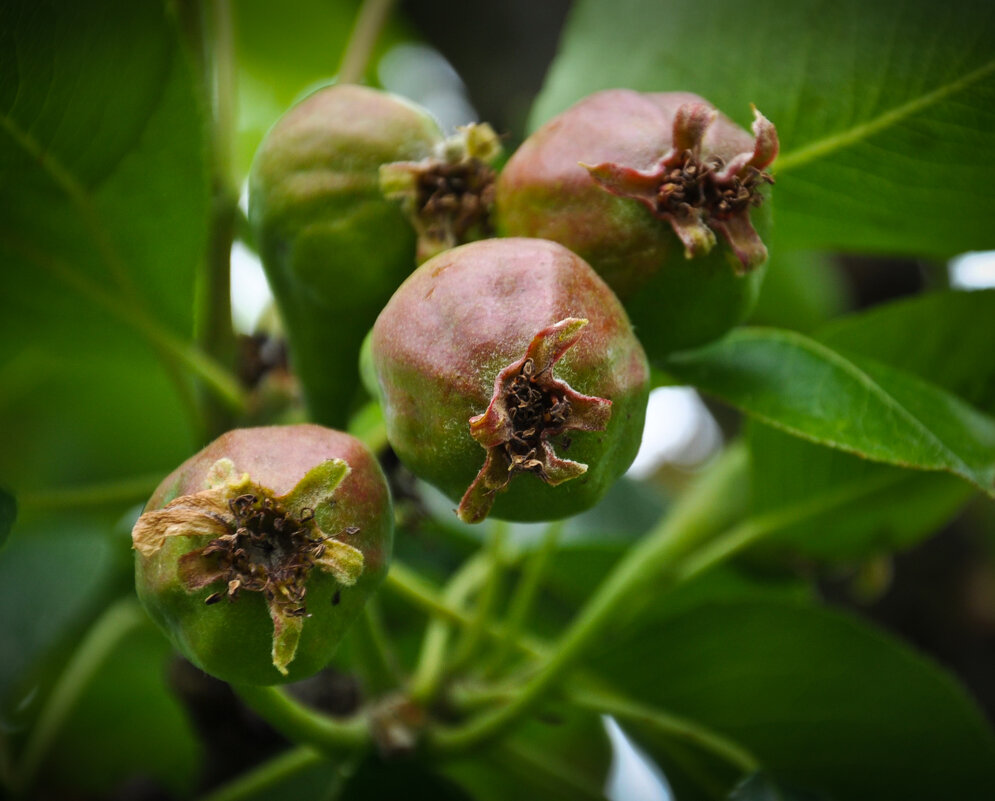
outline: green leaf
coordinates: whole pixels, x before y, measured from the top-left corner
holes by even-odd
[[[929,0],[884,0],[870,4],[854,0],[715,0],[705,9],[693,0],[625,0],[617,3],[584,0],[575,4],[555,60],[531,117],[533,128],[594,90],[621,86],[644,91],[692,91],[704,96],[746,128],[752,102],[777,126],[783,148],[773,168],[779,244],[787,248],[860,250],[945,257],[961,251],[995,247],[995,230],[990,223],[990,188],[995,180],[995,65],[991,45],[995,30],[995,6],[985,0],[965,0],[937,13]]]
[[[720,565],[691,581],[685,583],[668,592],[665,609],[667,614],[675,614],[705,603],[724,601],[768,599],[804,601],[811,597],[812,591],[808,584],[800,579],[751,574],[745,565],[727,564]],[[623,554],[621,547],[605,544],[579,544],[559,549],[547,567],[545,585],[548,600],[536,611],[543,615],[556,611],[568,610],[574,614],[591,595],[592,589],[604,581]],[[618,617],[612,637],[627,636],[634,626],[644,625],[648,615],[654,619],[662,613],[656,594],[648,593],[642,598],[633,600],[626,612]]]
[[[528,720],[508,738],[469,759],[464,759],[448,764],[443,770],[471,794],[474,801],[503,801],[512,797],[518,801],[573,801],[604,799],[604,789],[612,759],[612,749],[602,722],[596,715],[569,708],[550,707],[537,717]]]
[[[866,487],[869,492],[815,519],[773,536],[769,539],[811,556],[833,559],[855,559],[880,551],[908,547],[945,524],[971,495],[970,488],[951,476],[918,473],[869,462],[844,453],[827,449],[784,434],[769,427],[756,424],[750,427],[754,512],[763,513],[822,494],[838,494],[842,486]],[[815,334],[822,343],[846,353],[856,353],[911,372],[989,412],[995,410],[995,358],[989,345],[995,338],[995,291],[936,292],[880,306],[834,321]]]
[[[995,289],[968,292],[956,291],[933,292],[874,307],[869,310],[839,318],[818,330],[814,337],[828,346],[846,353],[855,353],[910,372],[951,392],[988,413],[995,413],[995,352],[990,346],[995,339]]]
[[[736,787],[729,796],[728,801],[827,801],[825,796],[818,796],[802,791],[784,788],[763,773],[757,773],[747,778]]]
[[[113,651],[81,698],[53,744],[43,773],[45,784],[52,788],[104,797],[128,781],[151,779],[177,797],[186,797],[192,789],[200,763],[201,749],[185,712],[169,690],[163,678],[173,653],[168,643],[149,622],[124,638]]]
[[[247,175],[256,149],[266,132],[287,108],[310,86],[333,78],[353,24],[358,3],[339,0],[304,0],[296,4],[293,14],[276,13],[273,5],[265,0],[250,0],[239,3],[233,16],[237,62],[237,161],[240,175]]]
[[[359,0],[296,0],[292,14],[283,13],[267,0],[240,0],[233,12],[237,66],[237,99],[236,166],[241,176],[247,175],[256,149],[266,132],[287,109],[309,91],[333,80],[353,27],[359,7]],[[380,55],[399,39],[398,23],[389,20],[385,33],[378,40],[365,83],[376,85],[375,67]]]
[[[387,763],[374,754],[363,760],[345,784],[344,790],[333,797],[338,801],[367,801],[371,799],[409,799],[413,801],[474,801],[456,783],[440,775],[414,759],[395,759]]]
[[[208,198],[203,107],[175,29],[160,4],[111,0],[73,5],[17,0],[0,8],[0,207],[0,258],[4,263],[3,313],[0,317],[0,413],[12,441],[0,456],[0,477],[15,490],[43,490],[169,469],[192,449],[192,425],[187,416],[192,390],[179,365],[183,358],[198,359],[191,347],[194,284],[205,247]]]
[[[12,528],[17,515],[17,506],[14,496],[0,488],[0,549],[5,544]]]
[[[115,590],[114,581],[120,567],[117,554],[107,534],[108,522],[98,519],[78,519],[70,525],[48,521],[21,523],[0,555],[0,607],[3,611],[4,623],[0,628],[0,719],[7,726],[18,726],[34,715],[50,677],[42,664],[61,654],[57,652],[80,636],[87,623]]]
[[[703,605],[638,630],[625,642],[593,657],[591,667],[634,698],[701,723],[745,747],[779,780],[851,801],[879,801],[884,798],[925,801],[937,798],[982,799],[995,784],[995,737],[964,691],[948,675],[895,640],[844,614],[785,602],[741,601]],[[672,749],[672,742],[630,723],[627,728],[650,753],[665,760]]]
[[[303,746],[283,752],[252,770],[232,779],[222,787],[214,790],[215,797],[224,797],[223,792],[230,792],[229,798],[236,797],[241,801],[285,801],[290,798],[296,801],[335,801],[344,783],[343,775],[347,772],[348,764],[344,764],[342,759],[321,758],[321,754],[305,753]],[[259,773],[264,774],[264,781],[259,781]],[[275,769],[277,776],[270,772]]]
[[[757,304],[749,319],[750,324],[787,328],[807,332],[823,324],[846,307],[847,301],[842,275],[828,254],[816,252],[785,251],[779,248],[776,239],[770,249],[771,254]]]
[[[796,525],[769,535],[764,542],[813,557],[835,561],[860,559],[874,554],[907,548],[936,531],[953,516],[974,493],[973,487],[951,475],[913,471],[866,461],[850,454],[825,448],[760,424],[752,424],[747,437],[750,447],[754,514],[762,514],[803,502],[823,506],[817,499],[846,496],[846,501],[826,506],[824,511]],[[853,493],[844,492],[845,487],[853,487]]]
[[[698,350],[674,355],[667,363],[667,370],[683,382],[690,383],[744,410],[748,414],[797,436],[879,462],[925,470],[951,472],[995,496],[995,422],[951,394],[904,371],[862,358],[849,359],[821,344],[797,333],[772,329],[738,329],[719,342]]]

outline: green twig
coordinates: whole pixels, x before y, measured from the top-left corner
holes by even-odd
[[[232,687],[243,701],[280,733],[293,742],[311,746],[326,753],[335,754],[359,750],[367,745],[371,737],[365,718],[358,716],[341,720],[316,712],[292,698],[283,690],[277,687],[240,685]]]
[[[630,550],[580,611],[537,673],[523,686],[514,700],[499,709],[483,714],[461,727],[449,730],[441,729],[435,732],[433,746],[446,753],[457,753],[471,749],[498,736],[527,715],[541,698],[603,633],[619,610],[653,578],[675,565],[714,532],[715,521],[726,517],[725,502],[735,484],[746,480],[747,458],[744,448],[729,448],[715,467],[676,504],[661,525]]]
[[[428,704],[435,696],[445,671],[445,654],[451,629],[451,622],[439,617],[429,620],[422,643],[419,659],[411,681],[409,694],[412,699],[422,704]],[[479,554],[467,561],[451,580],[444,591],[442,602],[455,609],[462,609],[469,595],[477,589],[489,573],[487,559],[483,554]]]
[[[462,626],[470,626],[473,619],[471,614],[446,602],[441,591],[414,571],[395,560],[392,565],[384,586],[388,590],[418,606],[431,616]],[[523,635],[513,644],[525,654],[537,657],[544,656],[549,650],[535,638]],[[505,627],[491,622],[486,628],[486,635],[498,643],[505,638]]]
[[[212,185],[212,200],[207,248],[198,288],[196,310],[196,340],[204,352],[224,365],[234,364],[235,342],[231,311],[231,253],[237,217],[237,192],[234,186],[234,136],[237,95],[233,27],[229,0],[210,0],[208,28],[210,41],[205,41],[205,85],[213,100],[212,151],[211,177]],[[204,416],[211,438],[230,427],[232,422],[228,410],[210,394],[203,397]]]
[[[362,80],[374,48],[382,30],[386,23],[395,0],[363,0],[341,62],[338,73],[338,82],[343,83],[356,83]]]
[[[740,745],[696,722],[654,707],[650,707],[603,688],[594,689],[594,681],[579,678],[568,685],[564,699],[577,706],[642,725],[714,753],[747,772],[757,769],[757,759]],[[435,615],[438,621],[469,625],[471,618],[458,604],[454,604],[429,587],[427,583],[402,567],[395,575],[391,586]],[[487,688],[457,687],[449,700],[464,711],[508,703],[515,697],[514,691],[504,688]],[[548,656],[549,650],[534,640],[510,637],[510,632],[495,627],[489,632],[498,642],[509,643],[534,659]],[[701,567],[704,563],[694,562]]]
[[[384,588],[409,601],[426,611],[429,615],[462,625],[468,625],[471,618],[465,611],[451,607],[444,600],[440,591],[422,576],[394,558],[384,584]]]
[[[240,775],[230,782],[202,797],[199,801],[240,801],[246,798],[250,798],[277,786],[286,779],[326,760],[326,755],[308,746],[301,746],[286,751],[245,773]]]
[[[629,698],[605,686],[600,678],[581,675],[569,681],[562,695],[563,701],[578,708],[604,715],[610,715],[621,721],[638,725],[712,753],[747,773],[760,769],[759,760],[741,745],[697,722]],[[454,707],[464,712],[509,702],[514,696],[514,690],[507,688],[485,688],[459,687],[449,698]]]
[[[875,481],[862,482],[747,520],[718,536],[711,536],[710,527],[716,516],[711,504],[720,504],[729,483],[743,480],[746,466],[745,453],[732,451],[716,470],[686,496],[658,528],[628,553],[604,582],[548,656],[539,670],[507,705],[477,717],[461,728],[436,732],[434,746],[445,752],[461,752],[499,735],[531,710],[542,696],[600,636],[616,614],[653,578],[656,582],[656,597],[681,583],[688,581],[773,533],[791,528],[880,490],[900,480],[900,476],[888,474]]]
[[[618,720],[635,724],[692,744],[717,756],[747,773],[753,773],[760,768],[759,760],[744,747],[696,722],[644,704],[610,693],[588,689],[571,688],[567,694],[567,700],[574,705],[599,714],[610,715]]]
[[[234,174],[235,129],[237,92],[234,39],[232,13],[230,0],[210,0],[211,14],[212,45],[208,49],[213,58],[211,83],[213,87],[214,113],[213,135],[214,171],[218,181],[227,192],[232,193]]]
[[[486,580],[478,596],[471,625],[464,630],[463,635],[455,649],[450,668],[456,669],[469,663],[480,645],[491,622],[504,574],[504,553],[508,532],[508,524],[503,521],[494,521],[486,547],[487,571]]]
[[[391,652],[388,638],[384,630],[375,597],[366,603],[367,604],[351,631],[349,640],[351,651],[363,680],[364,690],[369,697],[377,697],[399,685],[401,678],[397,663]]]
[[[92,626],[69,660],[57,681],[30,734],[18,767],[14,772],[11,784],[12,794],[16,796],[29,789],[42,762],[82,694],[103,663],[121,640],[147,619],[135,599],[125,598],[108,607]]]
[[[534,601],[545,575],[546,568],[552,555],[557,549],[564,526],[563,521],[556,521],[547,526],[542,543],[538,549],[529,555],[521,577],[509,604],[506,625],[505,637],[497,647],[490,674],[495,675],[505,664],[524,627],[532,608]]]

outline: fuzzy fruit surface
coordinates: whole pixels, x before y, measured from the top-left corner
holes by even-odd
[[[685,104],[709,104],[691,93],[644,93],[620,89],[598,92],[582,100],[541,127],[525,141],[508,162],[499,178],[496,201],[498,231],[503,235],[546,238],[561,243],[588,261],[621,298],[652,361],[656,361],[675,350],[696,346],[715,339],[750,314],[758,296],[765,267],[757,265],[746,271],[726,242],[720,241],[706,253],[685,259],[685,247],[670,225],[631,197],[621,197],[603,189],[584,165],[617,164],[633,170],[651,170],[673,146],[674,117]],[[707,128],[702,144],[703,153],[727,162],[754,148],[754,137],[720,113]],[[752,219],[762,237],[769,226],[769,203],[752,210]]]
[[[572,515],[593,505],[630,464],[639,446],[648,391],[648,362],[621,305],[609,288],[582,259],[556,243],[534,239],[507,238],[476,242],[450,250],[426,262],[404,282],[381,313],[372,331],[371,352],[379,384],[389,440],[402,461],[417,475],[440,488],[463,509],[469,488],[482,476],[485,459],[493,455],[470,430],[487,423],[498,388],[548,379],[570,386],[562,393],[553,382],[553,407],[572,398],[574,424],[549,428],[550,466],[535,465],[527,459],[493,497],[493,515],[510,520],[550,520]],[[538,355],[544,336],[557,352],[548,358]],[[554,473],[565,480],[553,486]]]
[[[398,205],[380,194],[379,167],[396,161],[417,161],[429,156],[444,137],[427,111],[387,92],[351,85],[333,85],[313,93],[288,111],[267,134],[255,157],[250,176],[249,214],[265,270],[282,313],[291,348],[292,362],[303,384],[312,418],[325,424],[343,426],[357,386],[356,354],[366,333],[390,295],[415,265],[415,232]]]
[[[299,680],[326,666],[343,636],[387,571],[392,548],[393,516],[389,492],[379,465],[362,443],[346,434],[314,425],[233,429],[186,461],[162,482],[150,499],[133,535],[136,549],[136,587],[142,604],[183,655],[207,672],[228,682],[265,685]],[[301,528],[305,551],[283,552],[270,530],[268,542],[254,534],[236,537],[240,525],[252,526],[244,514],[236,519],[235,511],[251,511],[243,498],[251,493],[256,498],[255,509],[272,502],[288,510],[286,529]],[[297,588],[290,582],[254,591],[243,575],[241,587],[231,588],[232,572],[221,573],[232,553],[218,547],[227,542],[258,555],[272,578],[289,565],[305,565],[302,584]],[[178,526],[150,546],[148,531],[164,533],[156,516]],[[218,465],[231,466],[230,481],[217,481]],[[294,497],[308,507],[303,513],[294,512]],[[284,641],[276,640],[277,617],[284,631]]]

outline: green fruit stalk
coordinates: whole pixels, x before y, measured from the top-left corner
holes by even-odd
[[[362,443],[347,434],[312,425],[239,429],[227,433],[182,464],[155,491],[133,529],[137,591],[142,604],[182,654],[205,671],[228,682],[265,685],[302,679],[327,665],[343,635],[387,572],[392,547],[393,517],[389,491],[379,465]]]
[[[774,126],[756,112],[752,136],[696,95],[685,93],[643,93],[627,90],[608,90],[589,96],[541,127],[512,156],[499,178],[495,207],[501,235],[539,237],[562,243],[588,261],[621,298],[652,360],[660,360],[672,351],[707,343],[743,320],[752,309],[758,295],[767,251],[751,220],[751,212],[761,230],[768,228],[768,206],[761,206],[763,186],[773,181],[765,170],[777,155],[778,142]]]
[[[428,112],[401,98],[378,90],[351,85],[334,85],[315,92],[288,111],[266,136],[255,157],[250,176],[249,214],[265,270],[283,316],[295,369],[302,382],[311,416],[323,424],[343,426],[358,389],[356,362],[360,343],[388,297],[414,267],[416,248],[425,253],[479,233],[481,223],[469,207],[476,205],[479,215],[488,213],[493,175],[480,158],[495,156],[496,138],[487,126],[473,126],[448,141]],[[437,177],[442,174],[475,179],[474,187],[487,194],[486,204]],[[387,174],[388,199],[381,190],[381,167],[397,163],[401,166]],[[466,181],[455,186],[465,191]]]
[[[616,296],[583,260],[560,245],[544,240],[509,238],[476,242],[447,251],[424,264],[399,288],[376,321],[369,346],[380,387],[388,438],[403,463],[459,503],[458,514],[466,522],[480,522],[490,513],[509,520],[550,520],[569,516],[592,506],[627,468],[639,447],[648,392],[647,359]]]

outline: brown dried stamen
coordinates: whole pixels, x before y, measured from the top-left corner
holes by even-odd
[[[420,263],[442,251],[467,242],[494,235],[491,213],[494,204],[496,172],[490,166],[501,152],[499,138],[486,123],[460,128],[457,133],[437,145],[433,154],[419,161],[402,161],[382,165],[380,169],[380,188],[386,198],[400,201],[402,210],[411,222],[418,236],[416,259]]]
[[[235,601],[241,591],[261,592],[270,604],[277,606],[285,616],[307,616],[305,601],[307,579],[316,562],[324,555],[328,537],[321,535],[315,527],[313,510],[305,509],[296,517],[288,513],[280,503],[271,498],[245,493],[228,501],[232,519],[226,522],[230,533],[215,538],[202,548],[184,555],[183,559],[212,559],[218,578],[226,583],[226,589],[209,595],[205,603],[213,604],[225,597],[230,601]],[[344,532],[351,534],[357,531],[351,528]]]
[[[482,161],[473,158],[453,163],[439,162],[416,175],[416,213],[423,223],[427,232],[440,236],[451,236],[458,242],[463,242],[471,232],[481,238],[494,234],[489,215],[494,203],[496,172]]]
[[[313,569],[330,574],[341,588],[353,586],[364,572],[364,552],[342,540],[342,536],[359,532],[355,527],[347,527],[334,536],[325,535],[335,524],[333,493],[350,472],[349,465],[342,459],[328,459],[310,469],[289,492],[280,496],[252,481],[248,473],[239,473],[231,460],[224,456],[209,468],[203,491],[177,497],[163,507],[141,514],[132,531],[133,545],[143,558],[154,558],[172,537],[201,537],[209,540],[207,545],[180,556],[176,576],[189,594],[224,581],[225,587],[204,599],[209,606],[226,597],[233,602],[243,590],[263,594],[273,625],[273,665],[282,675],[288,675],[288,665],[293,661],[307,612],[305,601],[307,582]]]
[[[709,253],[716,243],[716,233],[725,238],[739,262],[737,271],[744,273],[759,266],[767,258],[767,250],[751,223],[748,209],[762,203],[761,185],[775,182],[766,168],[774,161],[779,146],[775,127],[755,109],[753,148],[735,155],[727,162],[717,155],[703,153],[705,133],[717,117],[717,113],[704,103],[690,102],[677,109],[673,124],[672,139],[674,146],[651,168],[642,170],[611,162],[584,166],[598,185],[615,195],[633,199],[648,207],[658,218],[668,221],[684,245],[687,259]]]
[[[751,206],[760,206],[766,197],[759,191],[762,184],[774,184],[774,177],[767,171],[763,171],[748,165],[741,174],[731,176],[721,184],[711,179],[705,186],[706,196],[705,207],[710,218],[724,220],[742,212]],[[710,175],[722,170],[723,164],[720,158],[714,157]]]
[[[509,383],[505,391],[504,402],[513,427],[510,437],[504,446],[509,472],[532,472],[548,482],[548,477],[542,460],[538,458],[544,437],[548,437],[559,433],[569,420],[571,405],[568,398],[538,383],[534,361],[527,358],[518,374]]]
[[[729,176],[722,180],[717,179],[724,166],[723,159],[714,156],[706,162],[700,161],[691,150],[686,150],[682,155],[680,162],[661,177],[656,196],[656,214],[691,216],[698,208],[710,219],[727,219],[751,206],[760,206],[765,198],[759,190],[762,184],[772,184],[774,180],[770,173],[751,166],[746,167],[743,174]]]
[[[582,394],[552,374],[554,365],[578,339],[587,319],[566,318],[539,331],[532,340],[523,358],[502,369],[496,377],[494,393],[485,412],[469,419],[470,435],[487,451],[484,464],[462,498],[458,510],[459,517],[466,522],[479,522],[487,516],[497,493],[503,491],[516,473],[531,472],[552,487],[580,476],[587,470],[587,465],[561,458],[555,452],[551,438],[567,430],[604,430],[611,415],[611,400]]]
[[[682,161],[663,176],[657,194],[657,213],[681,214],[686,215],[691,214],[693,209],[702,207],[706,204],[708,180],[711,170],[709,166],[701,163],[689,149],[683,153]]]

